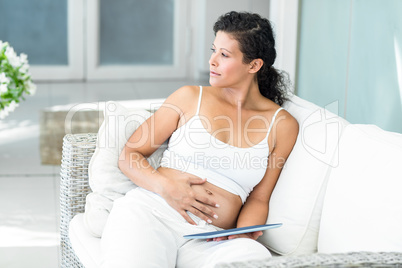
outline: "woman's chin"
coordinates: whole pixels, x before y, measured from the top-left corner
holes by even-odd
[[[210,77],[209,80],[209,84],[213,87],[222,87],[221,83],[220,83],[217,81],[216,80],[214,77]]]

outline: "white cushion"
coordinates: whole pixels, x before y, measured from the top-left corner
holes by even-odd
[[[84,226],[84,214],[77,214],[71,221],[69,227],[69,236],[70,242],[73,248],[75,253],[78,257],[85,268],[95,268],[100,267],[101,256],[101,239],[93,236],[89,234]]]
[[[107,102],[104,111],[104,121],[99,130],[97,140],[96,149],[92,157],[88,167],[89,183],[93,192],[87,196],[85,209],[84,220],[86,226],[89,232],[94,236],[100,237],[112,206],[114,200],[125,195],[125,193],[137,186],[121,172],[118,166],[118,162],[119,156],[124,146],[131,135],[152,113],[144,109],[136,110],[134,106],[129,109],[116,102]],[[160,159],[167,144],[164,144],[147,159],[155,169],[159,164]],[[158,104],[153,104],[154,107]]]
[[[318,251],[325,253],[339,253],[355,251],[393,251],[402,252],[402,135],[384,131],[375,126],[365,125],[348,125],[341,139],[340,144],[339,166],[334,168],[330,176],[322,214],[318,245]]]
[[[285,109],[297,119],[300,129],[296,143],[286,163],[271,197],[270,204],[268,223],[283,223],[282,228],[266,231],[259,240],[271,250],[281,255],[298,254],[309,254],[317,251],[318,231],[325,187],[332,159],[337,153],[337,145],[344,126],[349,123],[334,114],[318,106],[293,95],[284,105]]]

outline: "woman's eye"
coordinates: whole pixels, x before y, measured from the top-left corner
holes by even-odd
[[[211,48],[212,53],[216,53],[216,49],[215,48]],[[220,54],[224,57],[228,57],[228,55],[224,53],[222,53]]]

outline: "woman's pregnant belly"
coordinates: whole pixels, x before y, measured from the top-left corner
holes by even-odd
[[[223,229],[227,229],[236,227],[236,223],[242,204],[241,198],[239,196],[229,192],[217,186],[212,184],[207,181],[203,184],[200,185],[198,184],[191,185],[192,189],[198,194],[211,200],[219,204],[219,208],[208,206],[218,215],[218,219],[210,217],[212,221],[212,224]],[[170,168],[161,167],[157,169],[160,174],[165,176],[170,179],[173,179],[178,176],[182,177],[186,175],[194,176],[194,175]]]

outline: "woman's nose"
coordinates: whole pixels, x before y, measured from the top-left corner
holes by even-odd
[[[212,53],[209,60],[209,65],[212,66],[217,66],[217,62],[215,58],[215,55],[217,54],[213,53]]]

